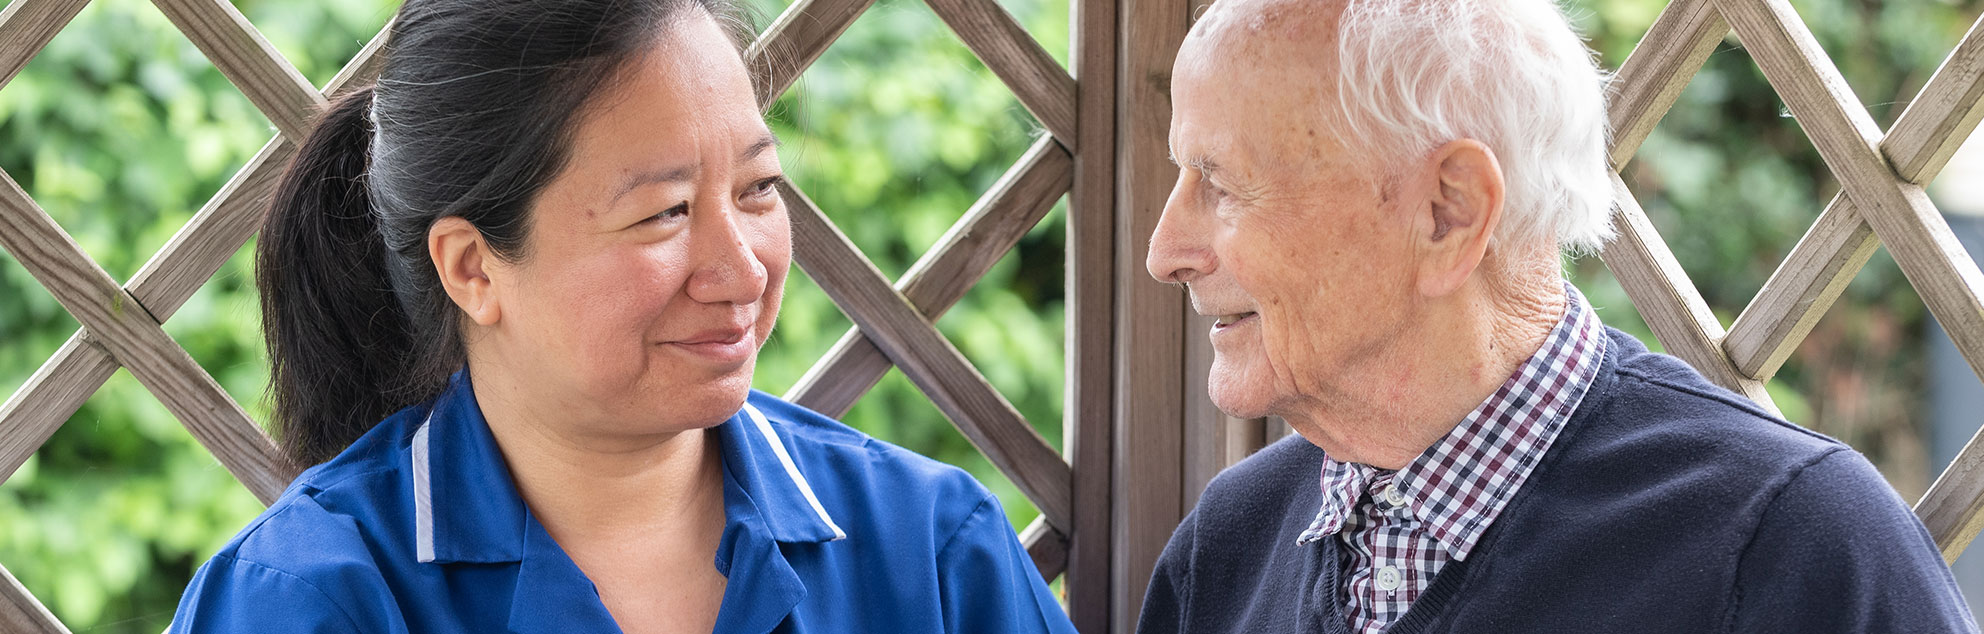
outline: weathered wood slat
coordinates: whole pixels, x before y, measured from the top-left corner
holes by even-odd
[[[1226,415],[1212,402],[1209,391],[1210,370],[1215,354],[1209,338],[1203,334],[1211,330],[1217,317],[1198,315],[1187,306],[1184,318],[1185,327],[1184,370],[1183,376],[1185,425],[1181,449],[1181,506],[1186,509],[1194,508],[1212,479],[1227,467],[1264,446],[1264,419],[1242,419]]]
[[[160,320],[166,320],[260,228],[267,197],[296,146],[287,136],[277,136],[228,181],[208,202],[126,285],[126,290]],[[108,352],[86,339],[86,331],[78,330],[0,409],[0,482],[6,479],[115,372],[118,365]],[[389,35],[390,23],[330,83],[325,91],[332,96],[372,81],[383,58],[378,53]]]
[[[325,99],[259,32],[228,0],[153,0],[160,9],[285,136],[300,140],[306,135],[315,114],[325,106]]]
[[[1015,93],[1019,100],[1049,132],[1071,150],[1076,150],[1075,83],[1066,70],[995,0],[927,0],[930,7],[963,41],[970,50]]]
[[[0,174],[0,246],[4,246],[101,344],[174,414],[264,504],[273,501],[294,475],[294,470],[280,459],[273,444],[214,380],[163,331],[158,321],[87,256],[28,196],[11,178]]]
[[[65,627],[37,600],[31,595],[9,571],[0,566],[0,632],[11,634],[69,634],[69,630]]]
[[[1228,464],[1227,456],[1246,449],[1231,444],[1242,437],[1232,432],[1245,424],[1221,412],[1211,400],[1209,389],[1214,352],[1208,333],[1217,318],[1199,315],[1188,303],[1181,312],[1184,325],[1183,374],[1183,431],[1181,441],[1181,507],[1188,510],[1195,507],[1211,479]],[[1200,15],[1211,6],[1213,0],[1187,0],[1191,15]]]
[[[1232,425],[1227,432],[1228,439],[1226,446],[1227,454],[1224,460],[1226,465],[1231,466],[1259,451],[1280,438],[1280,434],[1270,434],[1270,429],[1283,427],[1284,423],[1275,418],[1261,418],[1248,420]]]
[[[1984,67],[1984,16],[1980,16],[1923,88],[1909,104],[1881,144],[1881,149],[1892,163],[1897,174],[1907,181],[1923,184],[1931,181],[1984,118]]]
[[[1065,237],[1064,282],[1066,304],[1064,430],[1064,451],[1071,463],[1076,521],[1069,532],[1068,565],[1063,583],[1070,618],[1080,632],[1111,632],[1112,516],[1115,356],[1115,190],[1117,7],[1115,0],[1072,0],[1070,70],[1076,81],[1077,134],[1082,152],[1075,152]]]
[[[1613,85],[1617,91],[1608,106],[1609,123],[1614,132],[1607,155],[1614,173],[1615,205],[1614,222],[1620,236],[1600,254],[1645,320],[1668,352],[1692,364],[1709,379],[1776,411],[1762,383],[1735,372],[1721,347],[1723,328],[1616,172],[1624,167],[1729,30],[1712,0],[1676,0],[1665,8],[1620,69]]]
[[[1043,137],[953,225],[951,229],[894,285],[922,314],[936,320],[965,295],[978,280],[1051,210],[1057,200],[1068,190],[1071,179],[1071,158],[1052,137]],[[817,361],[787,395],[787,399],[833,417],[842,416],[887,373],[894,364],[870,341],[860,328],[850,328],[824,357]]]
[[[1171,110],[1170,89],[1173,60],[1189,27],[1189,2],[1124,2],[1119,5],[1116,144],[1115,301],[1115,358],[1112,519],[1114,557],[1111,582],[1112,628],[1126,632],[1135,625],[1154,564],[1186,510],[1181,505],[1185,390],[1207,390],[1205,385],[1184,385],[1184,337],[1207,334],[1186,332],[1183,316],[1187,309],[1181,289],[1152,280],[1145,265],[1150,239],[1178,172],[1167,159]]]
[[[1842,191],[1829,202],[1824,211],[1730,328],[1724,348],[1743,374],[1762,379],[1772,377],[1880,245],[1851,199]],[[1980,18],[1903,112],[1879,147],[1901,178],[1921,185],[1933,180],[1956,149],[1975,130],[1984,111],[1984,18]]]
[[[1799,122],[1860,212],[1968,361],[1980,375],[1984,373],[1984,277],[1920,187],[1894,172],[1880,152],[1880,131],[1792,8],[1781,0],[1756,0],[1749,2],[1724,2],[1724,14]],[[1972,455],[1968,464],[1961,460],[1934,485],[1917,510],[1948,559],[1953,560],[1984,527],[1984,482],[1973,469],[1982,458]]]
[[[125,286],[128,292],[162,321],[170,318],[259,227],[267,196],[280,170],[294,152],[295,144],[281,135],[269,143],[212,198]],[[120,365],[80,328],[0,409],[0,481],[4,481],[95,393]]]
[[[89,0],[12,0],[0,13],[0,43],[5,43],[0,49],[0,87],[9,82],[79,13]]]
[[[872,4],[875,0],[799,0],[792,4],[747,48],[745,59],[765,107],[769,108],[830,45]]]
[[[1954,563],[1984,528],[1984,448],[1984,429],[1980,429],[1938,477],[1914,509],[1937,543],[1947,563]]]
[[[1747,397],[1773,412],[1775,408],[1762,383],[1737,373],[1724,355],[1719,341],[1725,334],[1722,327],[1626,186],[1615,173],[1613,177],[1615,211],[1614,220],[1619,236],[1601,252],[1601,257],[1627,293],[1636,309],[1669,353],[1687,362],[1713,382]]]
[[[1879,149],[1881,132],[1791,7],[1781,0],[1725,2],[1724,13],[1843,187],[1933,313],[1980,375],[1984,375],[1984,284],[1984,275],[1964,250],[1920,186],[1898,178]]]
[[[294,156],[298,144],[280,136],[267,144],[239,170],[179,232],[132,277],[127,286],[132,295],[162,319],[167,319],[223,266],[262,226],[271,195],[283,169]]]
[[[1049,522],[1059,527],[1069,526],[1072,512],[1070,466],[971,365],[877,270],[807,197],[783,180],[779,186],[792,218],[794,258],[833,300],[982,453],[1032,500]]]
[[[113,359],[97,345],[86,341],[82,331],[78,331],[58,350],[54,358],[39,368],[0,408],[0,482],[4,482],[61,427],[75,411],[85,403],[118,367]]]
[[[1730,29],[1715,9],[1713,0],[1674,0],[1659,15],[1618,71],[1611,85],[1617,90],[1608,104],[1608,114],[1613,136],[1608,156],[1614,172],[1624,167]]]
[[[398,16],[394,15],[381,28],[333,77],[319,93],[325,96],[327,102],[341,95],[347,90],[373,84],[379,75],[386,60],[383,50],[390,41],[396,26]]]
[[[1043,516],[1036,518],[1019,533],[1019,539],[1045,582],[1051,582],[1065,571],[1068,560],[1067,539],[1066,535],[1052,527]]]
[[[1761,380],[1770,380],[1880,246],[1877,238],[1842,191],[1834,198],[1732,324],[1722,346],[1740,373]]]
[[[1781,0],[1724,2],[1724,12],[1750,52],[1806,132],[1833,173],[1934,314],[1975,369],[1984,373],[1984,278],[1919,185],[1899,179],[1879,150],[1881,132],[1790,6]]]

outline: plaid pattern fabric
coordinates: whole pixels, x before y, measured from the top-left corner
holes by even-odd
[[[1354,632],[1378,633],[1400,618],[1448,561],[1465,559],[1481,535],[1518,490],[1575,409],[1595,376],[1605,345],[1605,332],[1581,294],[1568,283],[1565,313],[1540,348],[1496,392],[1471,412],[1448,434],[1404,468],[1396,471],[1326,459],[1321,475],[1323,504],[1313,523],[1297,540],[1303,546],[1333,535],[1344,541],[1341,583],[1338,594]]]

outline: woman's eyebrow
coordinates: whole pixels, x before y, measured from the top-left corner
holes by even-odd
[[[610,206],[635,189],[645,185],[660,183],[691,181],[700,166],[700,162],[653,170],[643,170],[634,172],[615,189],[615,193],[610,197],[607,204]]]
[[[768,149],[774,148],[780,146],[780,142],[773,134],[767,133],[758,140],[741,152],[738,161],[741,163],[754,159]]]
[[[644,185],[659,183],[691,181],[701,165],[699,162],[653,170],[645,170],[632,173],[616,190],[609,203],[616,201],[634,189]],[[777,147],[781,144],[776,137],[768,133],[743,150],[740,154],[738,162],[745,162],[755,158],[768,149]]]

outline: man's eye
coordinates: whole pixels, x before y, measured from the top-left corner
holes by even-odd
[[[758,196],[769,194],[774,190],[778,181],[783,176],[775,176],[763,179],[754,183],[747,192],[747,195]]]
[[[649,217],[642,222],[649,223],[674,219],[687,216],[689,211],[687,203],[680,203],[661,212]]]

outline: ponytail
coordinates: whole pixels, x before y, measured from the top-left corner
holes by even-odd
[[[367,192],[366,177],[373,133],[370,117],[374,88],[367,87],[347,93],[329,106],[281,178],[258,242],[255,271],[261,298],[264,334],[271,363],[271,391],[277,440],[287,456],[303,467],[331,458],[389,414],[439,390],[436,380],[412,376],[419,366],[413,328],[394,293],[388,274],[387,251]]]

